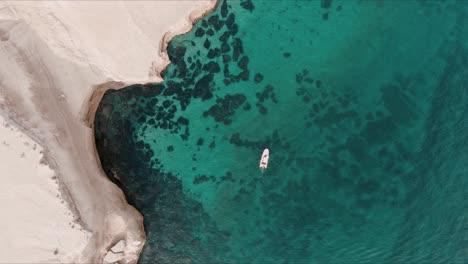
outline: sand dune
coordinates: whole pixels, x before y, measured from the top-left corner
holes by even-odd
[[[110,87],[120,87],[125,83],[156,81],[160,79],[159,73],[168,62],[165,46],[171,36],[189,30],[193,19],[214,6],[214,1],[81,2],[71,1],[19,2],[0,2],[0,113],[7,122],[17,124],[14,130],[2,126],[1,135],[16,144],[0,148],[2,160],[2,186],[9,189],[0,196],[0,201],[8,204],[3,213],[13,217],[0,220],[1,228],[10,227],[7,234],[0,242],[0,262],[102,262],[111,247],[115,246],[113,253],[107,254],[106,261],[136,262],[145,240],[141,214],[128,205],[120,189],[110,182],[103,173],[95,153],[93,134],[91,126],[95,108],[103,91]],[[22,133],[27,146],[16,140]],[[18,151],[25,152],[25,157],[16,155]],[[102,87],[98,92],[94,92],[95,87]],[[43,158],[38,151],[43,147]],[[44,164],[38,165],[41,158]],[[35,143],[36,149],[30,149]]]

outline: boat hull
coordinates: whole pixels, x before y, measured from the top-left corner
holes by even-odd
[[[267,169],[268,165],[269,157],[269,150],[267,149],[266,148],[263,152],[260,160],[259,167],[262,171],[266,169]]]

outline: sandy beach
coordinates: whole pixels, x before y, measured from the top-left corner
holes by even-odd
[[[173,36],[188,31],[195,19],[214,7],[216,1],[158,1],[124,2],[35,1],[27,2],[8,1],[0,3],[0,121],[0,133],[3,142],[0,147],[2,187],[0,202],[6,204],[0,224],[5,235],[0,240],[0,262],[50,263],[54,262],[95,263],[110,262],[135,263],[144,244],[145,238],[142,215],[127,203],[121,190],[107,179],[102,170],[95,150],[92,126],[95,110],[105,89],[118,88],[130,83],[161,81],[160,72],[169,62],[165,49],[168,41]]]
[[[2,231],[0,253],[0,262],[6,263],[22,262],[26,263],[41,262],[72,262],[75,253],[83,250],[90,237],[90,233],[77,223],[71,211],[63,201],[55,172],[48,165],[41,162],[43,149],[33,140],[23,133],[15,126],[8,123],[0,116],[0,133],[1,137],[0,156],[2,160],[0,167],[3,183],[0,187],[0,200],[3,205],[3,211],[8,213],[2,215],[1,223]]]

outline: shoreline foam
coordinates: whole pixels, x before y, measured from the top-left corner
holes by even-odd
[[[124,263],[136,263],[145,241],[142,215],[126,202],[123,192],[109,180],[102,170],[97,156],[92,128],[94,113],[105,91],[110,88],[106,80],[124,80],[135,83],[143,79],[147,82],[162,81],[159,75],[169,62],[166,51],[167,43],[171,37],[187,32],[198,18],[197,14],[202,16],[216,7],[216,1],[195,2],[137,2],[99,3],[65,2],[5,2],[0,5],[0,32],[1,44],[0,59],[4,62],[0,70],[0,93],[2,97],[0,104],[5,116],[9,116],[22,130],[44,148],[44,157],[55,172],[62,187],[60,191],[63,196],[69,193],[68,203],[71,210],[75,209],[76,221],[93,233],[84,249],[70,253],[73,262],[87,262],[120,261]],[[154,12],[158,10],[157,5],[162,5],[167,17],[164,22],[172,21],[170,29],[154,33]],[[118,30],[134,33],[137,37],[124,40],[106,24],[114,26],[116,17],[127,16],[127,21],[119,26],[127,26],[126,30],[115,25]],[[148,54],[154,49],[151,44],[155,38],[161,39],[158,57],[147,60]],[[172,16],[185,12],[189,13],[189,18],[185,17],[174,24]],[[139,70],[151,61],[148,77],[143,77]],[[142,9],[148,17],[131,16]],[[129,63],[122,66],[118,61],[126,61],[123,55],[127,55]],[[138,48],[141,43],[143,52],[130,49],[134,45]],[[97,92],[92,86],[106,87]],[[112,87],[124,87],[124,83],[114,82],[120,84]],[[121,54],[123,50],[133,54]],[[112,247],[115,253],[108,253]]]

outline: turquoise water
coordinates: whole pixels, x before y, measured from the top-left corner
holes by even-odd
[[[172,64],[164,71],[165,81],[160,84],[133,85],[118,91],[111,90],[106,93],[96,115],[95,127],[96,143],[103,167],[109,177],[123,189],[129,202],[142,212],[148,239],[139,263],[467,263],[468,257],[468,5],[460,1],[291,1],[221,1],[214,12],[196,23],[190,32],[172,40],[168,48]],[[257,167],[263,148],[270,148],[270,165],[263,175]]]

